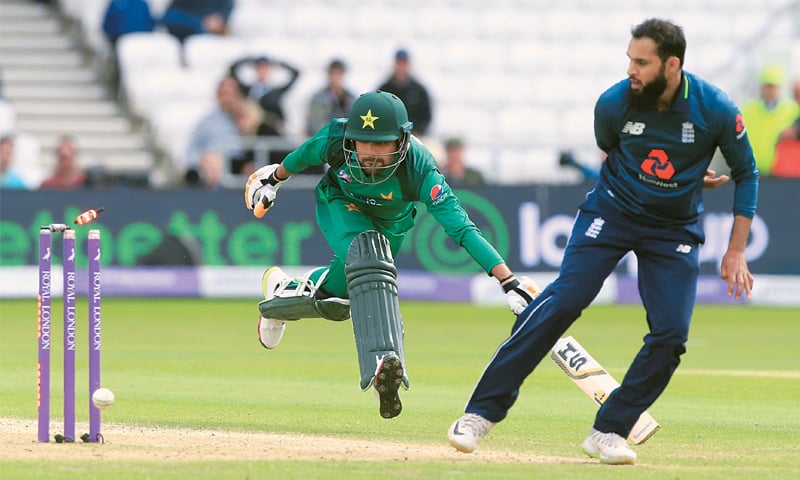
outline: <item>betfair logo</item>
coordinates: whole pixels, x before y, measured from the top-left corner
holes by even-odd
[[[374,116],[372,115],[371,110],[370,108],[366,114],[367,115],[360,116],[360,117],[363,121],[362,129],[369,127],[375,130],[375,126],[374,124],[375,120],[379,119],[381,117]]]
[[[639,122],[632,122],[628,121],[624,126],[621,133],[628,133],[632,135],[641,135],[644,131],[646,124]]]

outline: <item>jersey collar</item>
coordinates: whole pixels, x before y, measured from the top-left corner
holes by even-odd
[[[686,73],[682,71],[681,83],[679,87],[674,101],[670,109],[670,110],[678,112],[689,112],[689,93],[690,80]]]

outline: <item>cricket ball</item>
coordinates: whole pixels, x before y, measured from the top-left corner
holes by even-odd
[[[106,388],[99,388],[93,393],[92,397],[92,401],[95,406],[100,410],[104,410],[108,408],[113,404],[115,399],[114,395],[112,391]]]

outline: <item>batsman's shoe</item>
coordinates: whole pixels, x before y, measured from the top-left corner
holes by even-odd
[[[260,343],[267,349],[273,349],[277,347],[281,341],[285,331],[286,323],[284,320],[271,319],[259,315],[258,328],[258,335]],[[262,288],[265,300],[273,299],[276,293],[285,287],[291,279],[288,276],[280,267],[272,267],[266,271],[262,277]]]
[[[448,432],[448,439],[450,444],[458,450],[465,453],[471,453],[476,449],[480,441],[496,424],[477,414],[467,413],[452,424]]]
[[[402,405],[398,394],[398,390],[402,382],[404,372],[402,363],[399,357],[393,353],[388,353],[379,360],[375,374],[374,381],[374,388],[378,395],[380,415],[384,418],[393,418],[400,414],[402,410]]]
[[[585,453],[591,457],[595,458],[599,457],[600,462],[606,464],[635,464],[637,456],[635,452],[629,447],[625,438],[615,433],[604,433],[592,428],[588,437],[583,443],[582,448]]]

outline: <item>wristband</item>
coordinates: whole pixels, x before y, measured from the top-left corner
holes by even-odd
[[[508,293],[516,288],[520,286],[520,282],[516,279],[512,279],[512,280],[500,286],[503,288],[504,293]]]
[[[503,278],[498,280],[500,284],[502,284],[507,281],[515,277],[513,273]]]
[[[280,183],[286,180],[287,179],[279,179],[276,174],[277,170],[277,169],[273,171],[267,181],[270,185],[275,186],[279,183]]]

